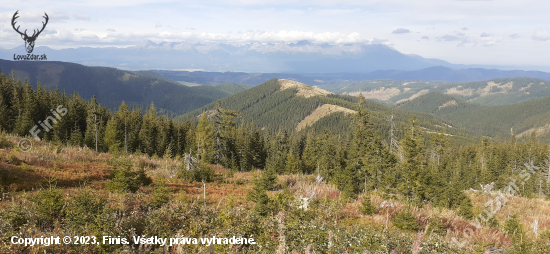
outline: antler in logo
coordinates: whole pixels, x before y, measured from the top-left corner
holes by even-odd
[[[23,33],[19,31],[19,25],[17,28],[15,27],[16,23],[15,19],[19,18],[18,13],[18,11],[16,11],[12,19],[12,26],[15,31],[20,34],[22,38],[25,42],[26,51],[31,54],[34,48],[35,42],[35,41],[39,34],[43,31],[47,24],[49,20],[49,18],[47,14],[45,12],[45,16],[42,16],[45,18],[45,22],[41,22],[43,23],[43,25],[42,29],[38,30],[33,30],[33,35],[29,37],[26,33],[27,29]]]

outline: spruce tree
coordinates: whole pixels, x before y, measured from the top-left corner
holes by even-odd
[[[288,153],[286,157],[287,157],[285,168],[285,173],[290,174],[296,174],[299,172],[300,168],[300,163],[298,160],[295,156],[291,149],[289,149]]]
[[[261,185],[263,189],[268,190],[274,190],[274,189],[277,184],[277,180],[278,178],[275,169],[271,168],[272,169],[264,170],[259,180],[259,184]]]
[[[258,214],[262,216],[264,216],[268,215],[271,210],[270,207],[270,200],[265,189],[260,189],[256,195],[256,201],[255,199],[256,204],[254,207],[254,211]]]
[[[460,208],[459,209],[458,214],[467,219],[472,219],[474,216],[473,211],[473,207],[470,198],[467,196],[465,194],[460,204]]]
[[[106,130],[105,129],[104,143],[111,153],[116,153],[120,151],[121,142],[121,135],[120,131],[117,127],[117,121],[116,117],[111,117],[107,123]]]
[[[398,187],[399,191],[404,195],[418,202],[420,202],[428,197],[425,196],[425,183],[423,182],[425,174],[424,170],[425,168],[424,140],[422,136],[422,130],[415,115],[410,121],[410,126],[405,136],[401,141],[401,147],[404,153],[404,161],[401,166],[401,175],[402,179]]]
[[[265,145],[263,136],[258,129],[254,126],[249,140],[249,147],[250,151],[251,161],[253,168],[257,168],[264,169],[266,165],[267,152],[265,148]]]
[[[522,226],[517,215],[513,214],[505,221],[504,226],[504,230],[507,234],[509,236],[516,241],[520,240],[524,234],[524,231]]]
[[[216,163],[220,163],[223,165],[227,166],[231,160],[231,156],[235,153],[235,141],[234,134],[236,130],[236,123],[234,119],[239,116],[239,111],[226,110],[222,108],[220,101],[217,101],[214,110],[214,114],[212,118],[212,127],[214,135],[214,150]]]
[[[302,172],[305,174],[309,174],[316,173],[317,166],[317,162],[315,154],[315,142],[314,135],[313,133],[309,133],[306,138],[306,143],[302,154],[301,163]]]
[[[236,160],[238,164],[238,169],[241,171],[248,171],[253,168],[252,155],[253,153],[250,146],[251,141],[250,140],[250,136],[247,123],[242,122],[238,129],[235,142],[236,150],[236,156],[237,156]]]
[[[197,127],[196,139],[197,141],[199,152],[199,159],[206,163],[210,163],[214,162],[215,153],[214,148],[214,134],[212,130],[212,126],[209,124],[208,120],[207,113],[203,113]]]
[[[163,177],[158,177],[160,178],[156,179],[155,184],[153,190],[153,199],[151,203],[151,206],[156,207],[160,207],[170,201],[170,194],[169,189],[166,183],[166,179]]]
[[[362,201],[361,203],[360,210],[364,215],[373,215],[376,209],[376,206],[371,203],[370,197],[365,197]]]
[[[140,148],[140,136],[139,136],[143,122],[143,118],[140,111],[137,109],[135,107],[129,115],[127,120],[125,120],[125,129],[127,137],[128,152],[134,152]]]
[[[22,95],[19,113],[15,120],[15,132],[21,136],[25,136],[29,135],[29,132],[33,127],[35,125],[33,117],[37,111],[37,105],[34,96],[34,91],[31,87],[26,80]]]
[[[68,141],[69,144],[75,146],[81,146],[83,143],[83,139],[82,134],[78,128],[80,127],[76,126],[75,126],[74,130],[71,133],[70,137]]]
[[[2,94],[0,92],[0,129],[3,130],[9,130],[9,125],[7,124],[10,118],[9,111],[7,104],[4,101]]]
[[[143,118],[141,129],[139,134],[139,138],[141,142],[141,151],[149,155],[149,156],[158,155],[157,152],[159,128],[158,123],[157,111],[153,103],[152,103],[149,109]]]

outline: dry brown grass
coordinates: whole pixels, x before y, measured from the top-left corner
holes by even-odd
[[[332,199],[336,199],[340,197],[341,193],[338,189],[331,185],[323,182],[321,183],[316,182],[314,175],[280,175],[278,178],[279,183],[285,187],[288,187],[296,196],[301,197],[323,199],[327,198]]]
[[[495,218],[500,222],[501,228],[509,215],[517,215],[526,233],[526,237],[530,240],[536,239],[537,236],[534,233],[532,225],[535,220],[538,220],[538,225],[539,233],[550,230],[550,201],[540,198],[531,198],[533,199],[517,196],[511,196],[503,207],[496,213]],[[478,208],[478,214],[482,212],[484,206],[490,199],[494,199],[495,196],[470,192],[469,195],[471,197],[474,207]],[[489,207],[487,210],[491,210]]]
[[[385,200],[377,192],[360,195],[357,201],[342,200],[340,191],[332,185],[324,182],[317,182],[314,175],[279,175],[278,182],[281,187],[286,187],[297,197],[312,197],[335,205],[325,207],[329,218],[346,225],[368,225],[376,227],[385,227],[387,211],[391,220],[402,209],[409,209],[415,216],[418,224],[425,229],[432,218],[441,218],[447,232],[445,238],[448,242],[454,237],[461,241],[465,240],[463,233],[467,228],[473,229],[473,237],[468,240],[467,246],[471,248],[475,246],[510,246],[511,240],[503,231],[502,225],[509,215],[516,214],[524,228],[526,240],[536,240],[537,238],[532,229],[533,220],[538,220],[540,233],[550,231],[550,201],[540,198],[529,199],[517,196],[509,197],[507,204],[495,215],[501,226],[494,228],[484,227],[478,228],[472,227],[473,220],[468,220],[458,216],[455,210],[433,207],[430,203],[420,207],[410,206],[405,200]],[[115,157],[109,154],[101,153],[85,148],[57,146],[42,141],[35,143],[32,151],[25,153],[16,149],[0,150],[0,170],[8,171],[10,176],[20,179],[6,190],[15,195],[34,195],[47,178],[56,178],[58,186],[62,187],[65,194],[69,197],[74,195],[85,180],[100,195],[105,196],[116,209],[127,211],[139,208],[141,204],[132,203],[132,195],[138,195],[135,199],[148,203],[151,199],[153,186],[142,187],[136,194],[112,194],[103,188],[106,180],[112,169],[109,163]],[[254,203],[246,200],[247,193],[253,186],[253,179],[262,173],[258,170],[250,172],[233,172],[218,165],[211,165],[216,174],[215,181],[206,185],[206,205],[213,207],[225,207],[229,200],[235,205],[250,209]],[[160,176],[167,177],[168,184],[173,200],[182,200],[203,204],[204,190],[200,182],[191,183],[175,177],[169,178],[182,166],[179,158],[165,158],[153,159],[144,155],[131,155],[120,157],[131,161],[135,167],[144,166],[147,173],[156,182]],[[471,192],[465,192],[472,200],[475,214],[479,214],[484,206],[493,196]],[[375,214],[371,216],[364,216],[359,209],[361,201],[366,198],[370,199],[377,207]],[[389,201],[394,205],[388,209],[380,205],[385,201]],[[26,164],[17,165],[12,162],[14,157]],[[17,137],[10,136],[10,140],[16,144],[18,141]],[[267,192],[273,197],[280,190]],[[392,230],[396,230],[390,221],[387,226]],[[20,191],[26,189],[26,193]]]

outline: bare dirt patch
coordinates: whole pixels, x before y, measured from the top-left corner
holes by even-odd
[[[538,136],[542,135],[546,133],[550,132],[550,124],[547,124],[547,125],[540,127],[535,127],[527,130],[517,135],[518,139],[519,138],[531,135],[532,132],[535,132],[535,135]]]
[[[398,95],[401,93],[400,89],[393,87],[389,88],[381,87],[380,88],[369,91],[364,91],[350,92],[346,94],[353,96],[357,96],[361,93],[366,99],[373,99],[381,101],[388,101],[393,97]]]
[[[449,101],[439,106],[438,110],[442,110],[440,109],[450,106],[456,106],[458,105],[456,101],[457,100],[452,100],[450,101]]]
[[[493,81],[489,81],[491,82],[488,82],[486,87],[482,88],[478,88],[477,93],[482,97],[493,94],[500,93],[506,93],[507,91],[512,89],[513,85],[513,81],[511,81],[505,84],[500,83],[496,83]],[[494,90],[499,89],[499,92]]]
[[[300,130],[308,126],[310,126],[320,119],[333,113],[339,112],[343,112],[347,114],[356,113],[356,111],[339,106],[330,104],[324,104],[316,109],[309,115],[306,117],[297,125],[296,130]]]
[[[474,89],[469,88],[467,89],[460,89],[459,90],[460,86],[458,87],[453,87],[449,89],[444,93],[447,94],[452,94],[466,97],[470,97],[473,96],[474,92]]]
[[[414,94],[410,97],[405,99],[398,100],[395,104],[397,104],[407,101],[412,100],[418,97],[426,94],[429,93],[429,89],[424,89]]]

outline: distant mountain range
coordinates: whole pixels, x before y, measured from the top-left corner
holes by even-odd
[[[419,112],[431,113],[443,119],[457,124],[456,127],[465,128],[479,134],[493,137],[497,137],[509,140],[513,134],[519,139],[527,139],[534,131],[538,139],[546,142],[550,142],[550,97],[542,98],[535,100],[508,105],[488,106],[470,103],[450,95],[434,92],[423,95],[411,100],[398,105],[398,108]]]
[[[384,79],[400,81],[458,81],[481,81],[499,78],[512,78],[519,77],[534,78],[550,80],[550,73],[537,71],[510,71],[491,69],[484,69],[478,68],[454,70],[446,67],[437,66],[414,71],[399,71],[395,70],[383,71],[377,71],[366,73],[255,73],[233,72],[180,71],[168,70],[150,70],[163,77],[171,80],[194,83],[205,85],[215,85],[226,82],[253,85],[257,85],[273,78],[280,78],[294,80],[312,86],[321,86],[325,89],[338,93],[340,91],[333,91],[334,89],[345,86],[349,83],[360,82],[369,82],[373,80]]]
[[[515,67],[476,65],[463,65],[453,64],[442,60],[426,58],[416,55],[402,53],[388,46],[381,44],[352,44],[340,45],[318,44],[307,41],[303,41],[296,43],[261,43],[257,42],[240,45],[213,43],[168,42],[156,43],[148,40],[138,45],[125,48],[106,47],[102,48],[81,47],[77,48],[56,50],[46,47],[36,46],[34,53],[40,55],[45,53],[50,61],[60,61],[77,63],[89,66],[103,66],[135,70],[147,70],[156,69],[175,70],[190,69],[221,72],[232,71],[254,73],[358,73],[363,74],[383,70],[399,70],[373,73],[374,78],[398,78],[413,74],[400,72],[413,71],[438,66],[454,69],[485,68],[530,70],[536,67]],[[439,71],[439,76],[432,72],[424,74],[420,79],[445,79],[450,76],[458,80],[466,80],[458,76],[466,75],[459,73],[453,74]],[[13,59],[14,54],[26,54],[22,45],[13,49],[0,49],[0,58],[9,60]],[[476,78],[487,79],[478,75],[467,75],[469,80]],[[361,79],[373,79],[368,76]]]
[[[368,99],[391,105],[403,103],[432,92],[437,92],[449,95],[459,99],[483,105],[501,105],[512,104],[550,96],[550,81],[536,78],[497,78],[481,81],[460,82],[438,81],[425,81],[411,80],[407,81],[385,80],[372,80],[338,84],[339,85],[322,85],[321,87],[335,93],[346,94],[355,96],[361,93]]]

